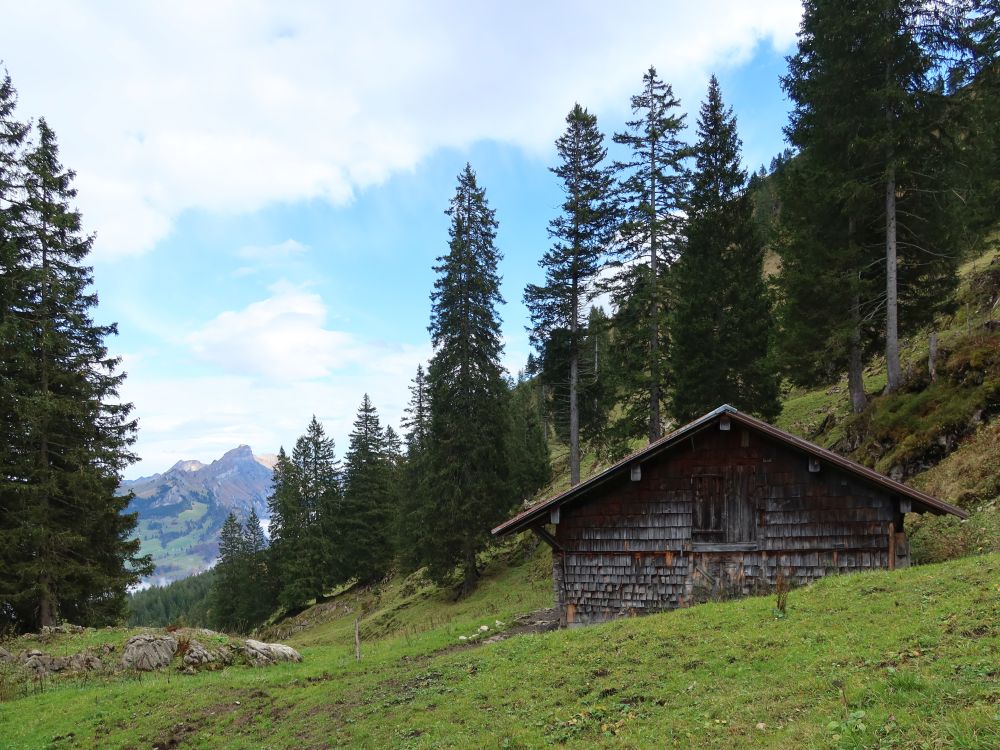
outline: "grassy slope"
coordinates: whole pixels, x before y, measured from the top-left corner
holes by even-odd
[[[363,747],[527,747],[563,743],[576,747],[665,747],[1000,748],[1000,556],[995,555],[889,573],[877,572],[827,579],[790,595],[787,618],[775,617],[771,597],[716,604],[577,630],[522,636],[473,648],[458,648],[458,637],[550,600],[544,549],[506,566],[499,562],[476,596],[458,604],[441,601],[433,590],[416,588],[407,598],[396,581],[377,599],[369,592],[349,592],[338,607],[312,612],[310,626],[288,640],[302,650],[305,662],[262,670],[236,668],[189,677],[176,674],[148,675],[139,680],[52,681],[43,692],[0,705],[0,743],[6,748],[142,748],[176,739],[181,747],[229,748],[358,746]],[[355,613],[369,604],[363,662],[354,663],[352,630]],[[72,638],[104,640],[105,632]]]

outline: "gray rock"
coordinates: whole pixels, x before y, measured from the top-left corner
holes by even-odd
[[[11,662],[15,661],[15,657],[8,651],[2,647],[0,647],[0,662]]]
[[[242,651],[252,666],[268,666],[275,663],[286,661],[301,662],[303,657],[295,650],[287,645],[272,643],[265,643],[248,638]]]
[[[80,652],[69,657],[67,666],[71,671],[80,672],[97,671],[103,669],[103,664],[97,656],[88,652]]]
[[[197,641],[191,640],[189,644],[188,648],[183,657],[183,664],[187,666],[196,667],[211,663],[216,661],[216,656]]]
[[[161,636],[149,634],[143,634],[131,637],[127,642],[122,657],[122,666],[128,669],[134,669],[142,671],[150,671],[168,666],[177,650],[177,640],[170,635]]]

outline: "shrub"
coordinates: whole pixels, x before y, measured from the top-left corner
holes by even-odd
[[[953,516],[936,516],[912,514],[907,517],[906,527],[910,542],[911,560],[918,564],[936,563],[971,555],[1000,551],[1000,510],[995,506],[990,506],[973,513],[969,520],[963,521]]]

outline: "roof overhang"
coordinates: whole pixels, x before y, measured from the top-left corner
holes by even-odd
[[[950,514],[966,520],[969,516],[967,511],[894,480],[840,455],[741,412],[728,405],[723,405],[626,457],[604,470],[566,491],[527,509],[491,530],[494,535],[503,535],[528,529],[548,522],[548,512],[563,505],[583,500],[603,486],[622,477],[632,466],[654,458],[670,450],[683,441],[717,423],[724,416],[733,422],[770,437],[823,463],[833,465],[867,483],[874,485],[912,501],[915,505],[914,509],[939,514]]]

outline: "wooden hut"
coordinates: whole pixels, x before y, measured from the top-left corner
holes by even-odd
[[[965,519],[967,512],[891,479],[836,454],[724,405],[635,453],[570,490],[526,510],[492,530],[498,535],[530,529],[552,547],[554,588],[564,627],[687,606],[696,602],[769,590],[781,574],[791,584],[802,584],[830,574],[909,566],[908,545],[902,522],[906,512],[949,513]]]

